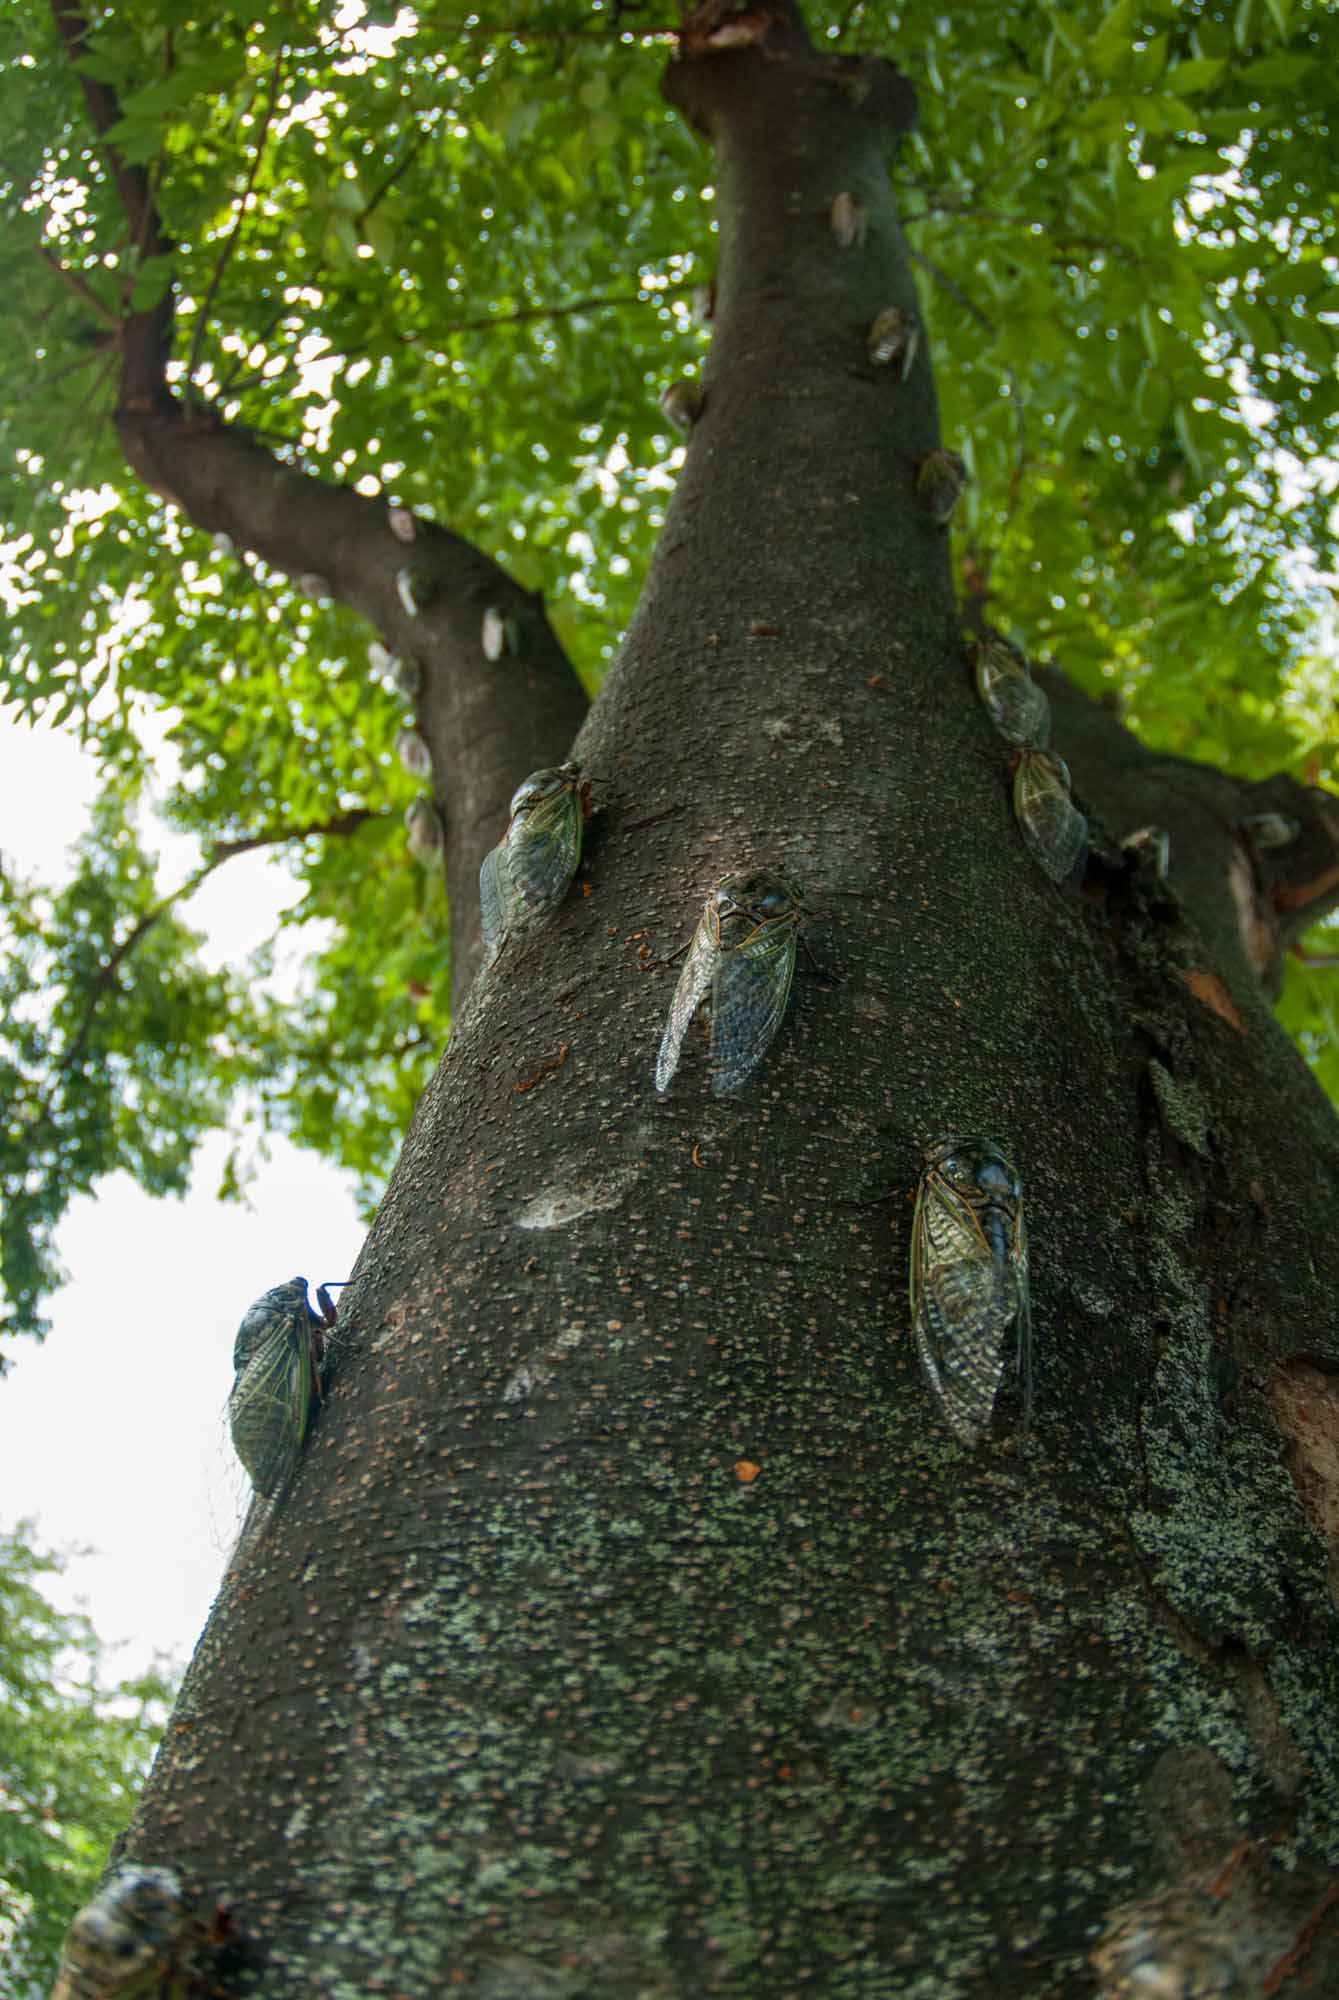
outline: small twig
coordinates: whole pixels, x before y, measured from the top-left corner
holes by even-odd
[[[321,835],[342,836],[349,834],[367,821],[382,816],[370,808],[354,808],[327,821],[310,823],[299,827],[280,827],[231,841],[215,843],[208,851],[207,865],[212,868],[237,855],[264,847]]]
[[[64,264],[43,243],[36,245],[39,257],[62,282],[104,325],[120,330],[121,318],[81,275]]]
[[[444,113],[443,108],[439,107],[429,115],[428,121],[408,147],[403,157],[390,171],[366,202],[357,219],[360,223],[370,216],[429,141],[437,124]]]
[[[235,219],[216,261],[205,296],[198,313],[185,373],[183,401],[188,405],[193,401],[193,383],[209,319],[224,272],[240,235],[259,172],[270,125],[275,111],[283,74],[283,50],[271,70],[269,90],[246,183],[239,202]]]

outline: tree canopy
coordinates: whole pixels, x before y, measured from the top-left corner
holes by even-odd
[[[705,150],[658,90],[677,20],[668,4],[556,0],[484,8],[150,3],[103,9],[22,0],[0,22],[5,87],[24,114],[0,147],[6,285],[0,341],[5,702],[95,749],[106,790],[66,886],[0,877],[9,942],[0,1046],[0,1254],[10,1333],[40,1328],[55,1226],[70,1196],[121,1164],[156,1189],[180,1188],[199,1133],[227,1116],[278,1127],[356,1169],[372,1202],[450,1023],[451,958],[442,868],[409,859],[402,816],[423,787],[396,760],[405,706],[389,656],[402,642],[367,594],[285,554],[282,493],[258,547],[220,525],[207,475],[181,500],[164,469],[146,480],[124,417],[155,369],[181,412],[180,467],[204,437],[242,439],[276,466],[443,526],[545,603],[555,650],[594,691],[631,614],[681,453],[656,396],[704,358],[715,229]],[[894,46],[921,108],[892,175],[938,367],[943,426],[971,473],[954,540],[961,597],[1087,691],[1110,697],[1148,744],[1256,776],[1282,769],[1323,784],[1332,776],[1332,684],[1320,604],[1334,564],[1332,437],[1339,293],[1330,177],[1339,22],[1332,9],[1283,1],[890,7],[815,0],[814,41],[848,55]],[[299,884],[285,927],[311,926],[311,969],[296,998],[277,995],[265,960],[218,975],[201,967],[186,905],[155,881],[149,804],[199,843],[203,872],[256,845],[274,845]],[[1333,1087],[1333,976],[1322,966],[1291,975],[1284,1016]],[[433,773],[451,864],[461,820],[484,816],[466,781],[476,746],[461,740],[458,769]],[[489,777],[493,839],[506,799]]]

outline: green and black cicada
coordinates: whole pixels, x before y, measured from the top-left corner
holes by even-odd
[[[282,1491],[295,1465],[313,1414],[329,1386],[330,1360],[327,1332],[336,1322],[335,1310],[327,1285],[317,1286],[318,1314],[311,1309],[305,1277],[297,1277],[264,1293],[244,1314],[233,1347],[234,1382],[229,1398],[229,1419],[233,1445],[258,1494],[269,1499]]]
[[[1032,1337],[1027,1244],[1020,1177],[1001,1148],[990,1139],[946,1133],[926,1145],[913,1218],[910,1269],[910,1299],[913,1336],[926,1381],[949,1426],[964,1444],[975,1445],[989,1426],[1006,1367],[1011,1333],[1022,1393],[1024,1428],[1030,1422],[1032,1399]]]
[[[998,734],[1015,747],[1046,748],[1050,734],[1050,709],[1045,692],[1033,681],[1025,654],[997,633],[992,632],[974,642],[974,678],[979,697]]]
[[[1034,747],[1017,751],[1013,767],[1013,802],[1015,815],[1026,846],[1045,873],[1059,885],[1076,883],[1082,879],[1088,853],[1088,826],[1086,818],[1071,801],[1069,768],[1059,755]]]
[[[130,2000],[130,1996],[158,1995],[177,1968],[189,1925],[180,1882],[172,1871],[163,1867],[127,1866],[116,1871],[94,1897],[77,1912],[66,1938],[50,2000]]]
[[[797,928],[804,911],[797,888],[778,876],[761,871],[724,877],[708,897],[682,969],[660,1045],[656,1069],[656,1091],[667,1092],[677,1069],[684,1037],[692,1017],[710,993],[712,1094],[725,1097],[743,1088],[765,1055],[784,1015],[794,974]]]
[[[493,962],[507,934],[551,913],[563,901],[580,861],[584,828],[590,809],[590,789],[576,764],[534,772],[518,787],[510,803],[508,828],[502,840],[485,857],[480,873],[480,898],[485,964]]]

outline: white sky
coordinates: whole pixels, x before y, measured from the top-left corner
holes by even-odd
[[[57,1241],[70,1281],[50,1302],[47,1342],[12,1342],[15,1359],[0,1386],[0,1529],[34,1516],[42,1547],[88,1549],[42,1587],[64,1609],[80,1603],[103,1640],[119,1646],[109,1668],[118,1677],[138,1672],[160,1651],[184,1665],[198,1637],[245,1507],[247,1482],[229,1447],[226,1414],[234,1333],[245,1307],[264,1290],[300,1272],[315,1282],[348,1277],[363,1238],[346,1177],[284,1141],[275,1141],[243,1204],[213,1200],[229,1144],[222,1133],[201,1147],[191,1190],[183,1200],[152,1200],[120,1173],[72,1205]],[[93,765],[70,740],[0,719],[0,848],[19,870],[50,881],[64,873],[64,850],[81,830],[92,789]],[[210,956],[236,956],[260,942],[296,886],[269,857],[258,854],[229,863],[184,910],[188,922],[210,933]]]

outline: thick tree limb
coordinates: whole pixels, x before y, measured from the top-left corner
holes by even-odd
[[[156,306],[123,318],[117,429],[128,464],[150,489],[178,507],[196,527],[229,539],[292,577],[318,576],[326,592],[366,618],[392,649],[421,668],[423,688],[415,723],[433,753],[433,799],[443,819],[455,997],[460,1000],[480,962],[477,891],[479,865],[505,824],[505,804],[520,776],[563,759],[586,711],[585,694],[545,615],[543,604],[473,545],[447,530],[420,521],[411,550],[390,531],[385,504],[284,466],[249,433],[228,428],[211,407],[187,409],[172,393],[166,371],[174,305],[171,291]],[[125,162],[106,136],[121,117],[116,94],[80,71],[80,83],[134,239],[145,259],[170,252],[146,172]],[[520,650],[499,663],[485,660],[480,642],[483,611],[493,605],[516,624]],[[88,49],[87,19],[72,0],[52,0],[53,14],[72,63]],[[411,561],[420,575],[421,608],[415,616],[398,579]]]

